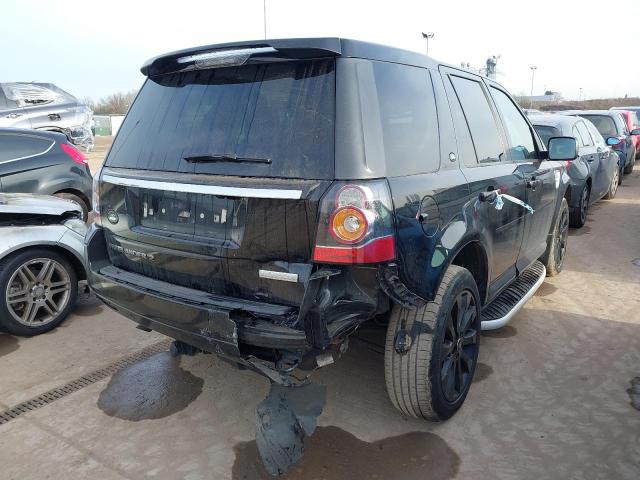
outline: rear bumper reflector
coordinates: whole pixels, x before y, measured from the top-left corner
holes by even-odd
[[[230,187],[210,185],[168,182],[152,180],[147,180],[135,178],[120,177],[104,174],[101,180],[111,184],[157,190],[213,195],[229,197],[257,198],[280,199],[292,199],[297,200],[301,198],[302,194],[302,190],[295,190],[268,188],[256,188]]]
[[[366,263],[378,263],[395,259],[395,245],[394,238],[392,235],[375,239],[362,246],[344,247],[322,246],[316,245],[314,249],[313,261],[317,263],[361,264]]]

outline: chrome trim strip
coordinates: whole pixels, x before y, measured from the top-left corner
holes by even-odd
[[[236,197],[262,198],[275,199],[293,199],[297,200],[301,198],[302,194],[302,190],[294,190],[267,188],[230,187],[211,185],[180,183],[140,179],[134,178],[118,177],[106,174],[101,177],[102,181],[118,185],[168,191]]]
[[[281,272],[275,271],[259,269],[259,277],[262,278],[289,282],[296,283],[298,282],[298,274],[294,273]]]
[[[536,292],[546,278],[546,269],[543,265],[544,271],[540,277],[533,286],[517,304],[503,317],[498,319],[487,321],[481,321],[481,330],[485,331],[498,329],[506,325]]]

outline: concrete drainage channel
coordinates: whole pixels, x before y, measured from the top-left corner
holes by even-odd
[[[4,424],[26,413],[36,410],[52,403],[74,392],[93,384],[114,374],[123,368],[144,360],[158,353],[168,350],[171,342],[168,340],[164,340],[147,347],[135,353],[126,356],[104,367],[89,373],[67,383],[59,387],[54,388],[35,397],[3,411],[0,411],[0,425]]]

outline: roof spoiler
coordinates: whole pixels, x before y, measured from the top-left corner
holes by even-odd
[[[277,59],[306,59],[341,55],[342,51],[341,40],[337,38],[312,38],[310,39],[289,39],[261,40],[210,45],[181,50],[154,57],[146,61],[141,68],[141,72],[147,77],[170,72],[244,64],[251,59],[273,61]]]

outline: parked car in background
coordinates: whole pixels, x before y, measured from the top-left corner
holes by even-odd
[[[620,175],[619,158],[606,143],[602,136],[590,121],[581,117],[551,114],[528,116],[535,129],[547,145],[550,138],[561,136],[570,136],[576,139],[578,146],[578,159],[567,163],[567,171],[570,177],[570,185],[567,196],[570,210],[570,226],[577,228],[582,227],[586,220],[588,207],[603,197],[610,199],[614,197],[617,191]]]
[[[624,120],[633,142],[636,153],[636,160],[640,158],[640,121],[637,112],[633,111],[613,109],[621,114]]]
[[[0,193],[0,330],[14,335],[31,336],[49,331],[62,323],[75,303],[78,291],[78,281],[86,279],[84,263],[84,237],[87,227],[81,217],[82,212],[79,206],[73,202],[55,197],[25,194],[10,194]]]
[[[81,103],[77,98],[53,84],[49,83],[42,83],[13,82],[9,83],[0,83],[0,127],[30,128],[41,130],[57,131],[65,134],[71,143],[84,149],[89,152],[94,146],[94,138],[91,127],[93,113],[89,107]]]
[[[297,364],[312,369],[333,362],[332,353],[346,350],[348,337],[363,323],[376,317],[388,320],[385,360],[386,385],[393,404],[406,415],[433,420],[446,420],[460,408],[470,388],[477,361],[481,330],[504,327],[549,275],[561,272],[567,246],[569,214],[563,163],[577,157],[577,143],[571,136],[552,139],[547,150],[512,97],[497,83],[468,71],[445,66],[417,53],[358,41],[326,38],[255,41],[200,47],[167,54],[148,61],[141,70],[148,77],[119,130],[96,183],[94,206],[99,217],[86,236],[90,287],[102,301],[141,326],[173,337],[190,351],[213,352],[264,375],[285,389],[296,381],[289,374]],[[265,411],[264,401],[258,415],[258,448],[271,474],[280,473],[299,457],[301,444],[285,445],[284,431],[300,431],[295,425],[280,429],[284,414]]]
[[[612,110],[573,110],[569,111],[557,112],[566,115],[576,115],[587,119],[593,123],[604,139],[608,139],[612,137],[618,138],[621,141],[616,145],[612,145],[614,150],[618,152],[624,163],[623,168],[624,173],[631,173],[635,164],[636,157],[636,153],[631,133],[628,129],[625,121],[620,112]]]
[[[85,155],[69,142],[65,135],[51,131],[8,128],[0,128],[0,192],[11,193],[29,193],[58,196],[75,202],[81,207],[85,221],[91,208],[91,198],[92,178]]]

